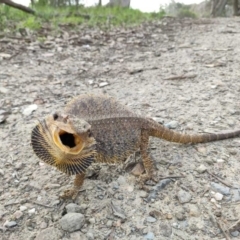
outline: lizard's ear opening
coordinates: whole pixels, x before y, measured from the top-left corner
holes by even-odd
[[[57,147],[66,153],[74,154],[75,155],[80,153],[84,147],[84,139],[82,139],[79,135],[67,132],[67,131],[60,129],[55,129],[54,133],[53,134],[53,140]]]

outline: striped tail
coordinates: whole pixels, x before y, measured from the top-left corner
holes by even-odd
[[[149,121],[149,130],[150,128],[149,135],[151,136],[163,139],[171,142],[182,143],[186,144],[187,143],[201,143],[215,141],[227,139],[231,138],[240,137],[240,129],[238,130],[228,132],[224,133],[216,133],[194,134],[192,135],[179,133],[171,130],[153,121]]]

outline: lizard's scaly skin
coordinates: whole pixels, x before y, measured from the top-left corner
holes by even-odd
[[[60,117],[56,121],[52,116],[48,116],[44,122],[37,125],[32,132],[32,145],[35,152],[39,157],[49,164],[54,165],[60,170],[69,174],[77,174],[75,182],[75,190],[68,191],[65,195],[66,197],[76,196],[76,192],[83,183],[85,174],[85,169],[92,163],[93,159],[97,162],[108,163],[124,162],[128,156],[140,148],[140,152],[142,157],[145,169],[148,177],[152,177],[153,171],[153,163],[147,152],[149,137],[151,136],[164,139],[168,141],[180,143],[197,143],[215,141],[240,136],[240,130],[225,133],[213,134],[201,134],[191,135],[178,133],[167,128],[149,118],[145,118],[135,113],[112,98],[104,95],[81,95],[68,103]],[[53,138],[58,134],[66,134],[65,144],[58,139]],[[69,148],[66,160],[64,153],[64,148]],[[68,116],[69,120],[64,122],[64,116]],[[68,165],[75,166],[74,168],[69,168]],[[62,167],[58,167],[60,162]],[[83,128],[87,125],[87,129]],[[85,167],[77,167],[81,165]]]

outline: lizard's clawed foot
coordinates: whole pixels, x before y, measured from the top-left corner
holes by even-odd
[[[65,199],[70,199],[75,200],[78,194],[78,190],[74,189],[67,189],[67,191],[66,189],[62,195],[60,195],[60,198]]]
[[[140,177],[140,181],[141,185],[147,184],[146,183],[147,181],[151,181],[155,183],[159,182],[158,181],[157,174],[155,173],[150,173],[152,174],[146,173],[144,175],[143,173]],[[151,185],[153,184],[149,184],[147,185]]]

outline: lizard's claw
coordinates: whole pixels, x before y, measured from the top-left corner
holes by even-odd
[[[78,190],[74,189],[67,189],[67,191],[66,189],[62,195],[60,195],[60,198],[65,199],[70,199],[75,200],[78,194]]]
[[[144,175],[143,173],[140,177],[140,182],[142,185],[146,184],[146,182],[150,180],[154,182],[155,183],[159,182],[158,181],[157,174],[155,173],[150,173],[152,174],[146,173]]]

